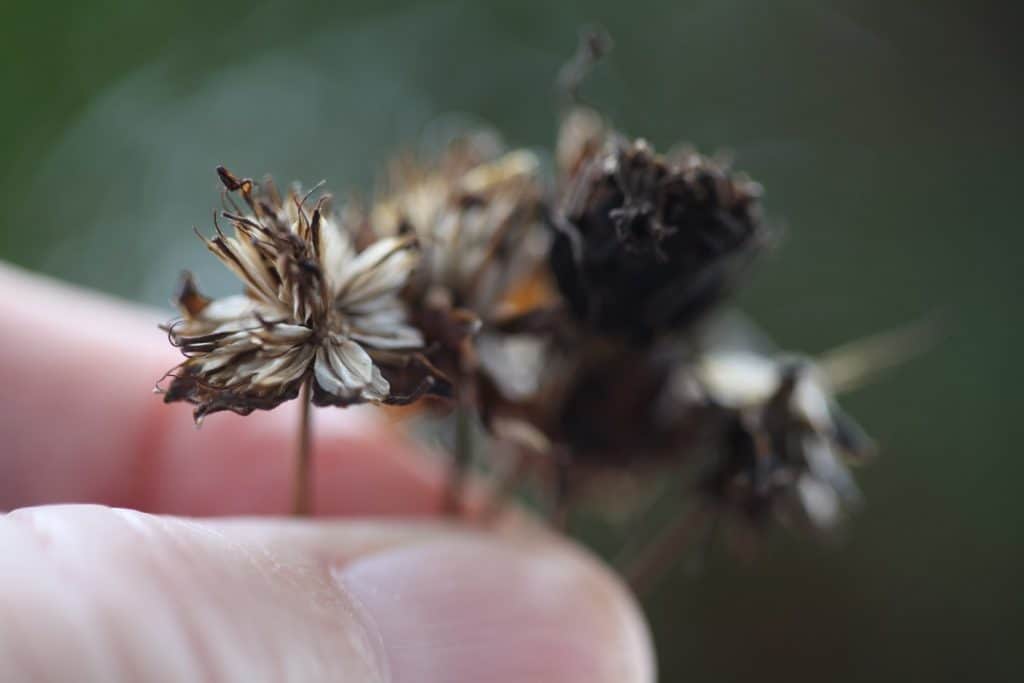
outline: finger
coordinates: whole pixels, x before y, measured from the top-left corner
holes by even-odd
[[[245,419],[229,413],[211,416],[200,431],[193,426],[188,405],[165,405],[152,392],[153,382],[181,360],[155,325],[162,316],[0,265],[0,291],[17,292],[0,303],[0,429],[0,509],[60,501],[98,502],[160,512],[200,515],[285,512],[288,508],[297,415],[294,401],[270,413],[258,411]],[[314,418],[314,509],[324,514],[420,514],[438,509],[443,472],[438,461],[429,461],[365,408],[316,410]]]
[[[615,683],[647,682],[654,679],[648,632],[632,599],[619,582],[581,550],[534,532],[513,531],[490,535],[434,524],[328,523],[240,520],[215,522],[155,517],[140,513],[96,507],[64,506],[18,510],[0,522],[0,667],[3,680],[77,681],[204,680],[386,681],[397,683],[505,681]]]

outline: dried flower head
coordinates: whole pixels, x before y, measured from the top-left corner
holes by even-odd
[[[293,192],[284,201],[269,181],[261,186],[219,168],[218,173],[229,193],[239,193],[245,205],[220,214],[233,225],[233,234],[227,236],[217,225],[215,237],[202,241],[245,284],[245,294],[213,301],[199,293],[190,275],[186,274],[176,301],[183,317],[167,326],[169,338],[189,358],[173,370],[163,400],[193,402],[197,421],[207,414],[224,410],[247,414],[256,409],[270,409],[297,395],[303,382],[310,381],[315,405],[347,405],[357,403],[401,403],[442,388],[440,379],[415,351],[423,345],[422,333],[407,323],[405,310],[398,296],[418,261],[417,245],[413,236],[382,239],[357,252],[350,237],[328,216],[326,195],[307,208],[308,197]]]
[[[431,361],[453,378],[459,408],[455,420],[455,448],[445,505],[453,512],[461,507],[463,473],[472,459],[469,428],[470,414],[477,408],[476,382],[479,369],[475,345],[481,328],[521,312],[522,290],[515,287],[527,276],[544,267],[550,236],[540,219],[542,193],[537,156],[523,149],[504,153],[498,139],[485,131],[455,137],[438,157],[424,162],[408,156],[392,164],[389,188],[365,216],[356,217],[362,234],[392,237],[414,235],[423,250],[421,265],[403,292],[413,323],[424,332]]]
[[[771,519],[806,523],[822,531],[834,528],[860,496],[845,462],[866,459],[874,445],[857,424],[842,411],[829,389],[831,382],[819,365],[803,357],[767,355],[746,350],[699,349],[706,339],[688,341],[668,336],[652,346],[637,347],[578,333],[569,339],[537,335],[514,335],[480,346],[480,359],[485,370],[481,403],[486,421],[497,439],[510,445],[535,468],[554,470],[563,499],[600,491],[603,485],[670,471],[688,472],[696,481],[696,490],[687,487],[682,499],[711,503],[701,509],[728,512],[758,528]],[[847,362],[830,361],[829,366],[842,367],[865,352],[862,344],[841,352]]]
[[[774,517],[793,522],[809,522],[812,527],[829,531],[841,521],[843,510],[859,503],[860,493],[843,460],[862,460],[874,451],[872,443],[852,419],[843,413],[826,388],[828,383],[810,360],[791,357],[774,358],[749,352],[710,352],[698,362],[693,376],[713,413],[707,423],[713,424],[712,464],[701,480],[701,489],[718,507],[733,511],[758,526]]]
[[[763,231],[758,204],[761,187],[713,160],[690,151],[666,157],[656,153],[643,139],[628,141],[607,129],[595,114],[584,110],[570,113],[560,134],[558,155],[563,179],[559,203],[552,215],[559,235],[552,251],[552,265],[558,284],[576,317],[595,330],[645,342],[663,332],[682,328],[710,309],[731,287],[738,271],[762,243]]]
[[[423,254],[421,264],[402,293],[412,321],[424,334],[429,361],[451,378],[458,408],[454,423],[455,443],[446,504],[450,510],[459,509],[464,472],[473,458],[469,427],[472,414],[481,408],[478,386],[480,371],[477,343],[494,333],[493,327],[531,307],[548,301],[555,291],[554,285],[530,275],[546,271],[546,256],[551,237],[542,221],[542,194],[538,158],[527,150],[504,151],[497,137],[483,130],[451,139],[441,154],[426,161],[407,156],[392,164],[388,189],[359,221],[361,234],[393,237],[415,235]],[[519,285],[527,281],[541,286],[525,289]]]
[[[415,235],[422,249],[423,262],[404,293],[415,314],[437,315],[438,311],[462,310],[463,315],[486,320],[500,313],[499,308],[512,283],[542,261],[549,240],[540,223],[542,190],[539,178],[539,161],[533,153],[523,149],[500,154],[500,143],[483,132],[455,139],[436,162],[425,165],[406,158],[393,165],[389,192],[375,204],[367,219],[377,235],[388,236]]]

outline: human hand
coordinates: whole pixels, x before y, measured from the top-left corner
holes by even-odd
[[[46,681],[340,680],[432,683],[468,681],[648,682],[654,679],[652,653],[643,619],[624,586],[586,552],[522,519],[489,533],[425,517],[438,510],[445,472],[365,409],[316,411],[314,426],[316,510],[331,520],[287,520],[295,403],[246,418],[217,414],[196,431],[184,405],[166,406],[148,393],[154,379],[176,361],[155,328],[157,317],[87,293],[75,291],[0,265],[0,311],[0,510],[15,510],[0,518],[0,679]],[[61,501],[94,505],[50,505]]]

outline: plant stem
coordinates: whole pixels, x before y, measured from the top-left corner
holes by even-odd
[[[526,479],[536,465],[531,456],[521,452],[516,452],[512,457],[512,463],[495,477],[489,496],[479,516],[480,521],[485,524],[494,523],[506,509],[514,492]]]
[[[638,596],[642,597],[649,593],[663,577],[693,540],[695,533],[705,518],[705,510],[701,506],[681,514],[665,526],[659,534],[640,549],[638,556],[622,571],[629,585]]]
[[[309,516],[312,511],[311,483],[312,477],[311,428],[311,386],[312,378],[307,378],[302,385],[300,396],[300,419],[295,466],[295,474],[293,484],[292,509],[294,516]]]
[[[455,439],[453,461],[446,490],[444,509],[447,514],[458,516],[462,511],[466,478],[472,462],[473,436],[472,431],[471,413],[465,397],[465,391],[460,389],[459,398],[455,412]]]

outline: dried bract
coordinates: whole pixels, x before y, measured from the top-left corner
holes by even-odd
[[[318,405],[347,405],[357,403],[404,403],[428,392],[442,391],[444,383],[416,353],[424,345],[421,333],[409,324],[399,296],[419,258],[413,236],[382,239],[358,252],[348,234],[331,219],[324,196],[307,208],[308,199],[294,192],[283,201],[271,182],[259,187],[249,179],[239,179],[221,167],[218,171],[228,192],[240,194],[244,207],[234,206],[220,215],[234,226],[230,236],[217,227],[215,237],[202,241],[245,284],[245,294],[212,301],[199,293],[190,275],[186,274],[176,301],[183,317],[166,326],[170,340],[189,358],[171,372],[163,400],[193,402],[197,421],[207,414],[224,410],[247,414],[256,409],[270,409],[296,396],[304,381],[312,381],[312,401]]]

